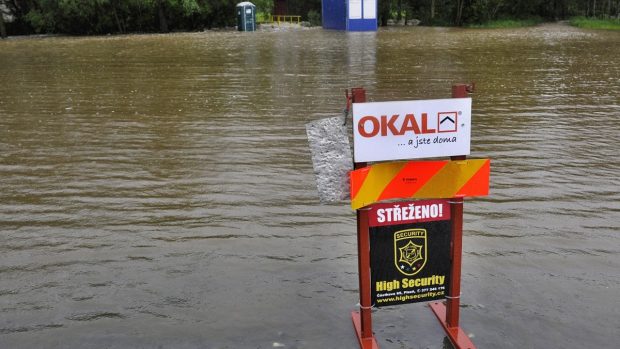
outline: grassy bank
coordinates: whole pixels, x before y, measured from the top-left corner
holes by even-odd
[[[570,24],[580,28],[597,29],[616,30],[620,30],[620,19],[597,19],[581,17],[575,17],[570,20]]]
[[[471,24],[467,26],[470,28],[491,29],[506,28],[514,28],[534,26],[543,22],[539,19],[526,19],[522,20],[516,19],[504,19],[502,20],[495,20],[479,24]]]

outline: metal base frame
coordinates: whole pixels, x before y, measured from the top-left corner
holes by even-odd
[[[362,329],[360,313],[356,311],[351,313],[353,323],[360,346],[360,349],[379,349],[378,345],[376,341],[376,338],[372,335],[366,338],[362,337]]]
[[[459,327],[449,327],[446,321],[446,305],[442,302],[431,302],[429,306],[433,312],[444,329],[453,346],[457,349],[477,349],[464,331]]]

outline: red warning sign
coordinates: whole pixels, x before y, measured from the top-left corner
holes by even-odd
[[[369,215],[369,226],[374,227],[381,226],[437,221],[450,219],[450,213],[448,200],[421,200],[419,201],[412,201],[385,203],[376,204],[372,206]]]

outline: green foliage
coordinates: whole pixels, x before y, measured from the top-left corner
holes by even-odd
[[[517,20],[506,19],[502,20],[497,20],[489,21],[479,24],[471,24],[467,27],[473,28],[492,29],[509,28],[513,28],[534,26],[541,23],[540,19],[531,19]]]
[[[308,19],[308,13],[312,10],[316,11],[320,13],[321,9],[321,0],[289,0],[288,5],[288,15],[297,15],[302,16],[303,19]]]
[[[473,0],[467,10],[466,14],[468,22],[473,23],[483,23],[497,20],[497,16],[504,4],[504,0]]]
[[[256,5],[256,8],[257,14],[260,13],[264,14],[264,16],[269,17],[272,13],[273,15],[273,8],[274,4],[273,0],[253,0],[252,3]]]
[[[540,21],[555,21],[581,15],[591,16],[595,14],[599,17],[607,18],[620,15],[620,1],[595,0],[453,0],[379,0],[379,10],[380,24],[385,24],[388,19],[398,20],[405,10],[408,19],[413,18],[421,20],[423,25],[456,25],[486,27],[503,27],[533,25]],[[594,5],[595,1],[597,5],[596,13],[594,13]]]
[[[57,2],[50,0],[39,0],[36,8],[31,8],[23,14],[23,21],[31,26],[33,31],[36,33],[50,33],[55,32],[57,22],[55,14],[58,10]]]
[[[322,25],[321,15],[320,12],[314,10],[310,10],[308,13],[307,18],[309,23],[313,26],[318,26]]]
[[[31,10],[25,15],[24,19],[32,28],[35,33],[49,33],[54,32],[55,26],[54,19],[52,13],[47,12],[43,13],[37,10]]]
[[[620,18],[612,19],[597,19],[581,17],[575,17],[570,19],[570,23],[571,25],[582,28],[594,29],[615,30],[620,30]]]
[[[161,21],[166,21],[165,26],[172,30],[198,30],[215,26],[233,26],[236,20],[235,13],[235,1],[225,0],[31,0],[22,4],[22,13],[17,14],[22,23],[28,27],[27,32],[40,33],[93,34],[136,32],[148,32],[157,31],[163,27]]]
[[[270,18],[270,14],[263,12],[258,12],[257,11],[256,16],[257,23],[264,23],[269,22]]]
[[[200,13],[202,9],[201,10],[201,5],[195,0],[181,0],[180,3],[182,9],[185,16],[190,16],[197,13]]]

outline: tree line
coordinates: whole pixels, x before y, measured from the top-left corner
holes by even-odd
[[[190,31],[232,26],[236,24],[235,5],[242,0],[0,0],[0,35],[57,33],[78,35],[101,34],[115,34],[149,32]],[[390,20],[403,21],[414,19],[420,20],[422,25],[440,25],[461,26],[503,19],[521,19],[560,20],[575,16],[608,18],[620,16],[620,0],[378,0],[379,25],[387,25]],[[304,20],[321,15],[321,0],[288,0],[288,10],[290,15],[301,15]],[[273,10],[273,0],[254,0],[259,12],[270,15]]]
[[[535,19],[541,21],[557,21],[579,16],[587,17],[608,18],[620,16],[620,0],[384,0],[379,2],[379,17],[380,25],[386,25],[389,19],[393,19],[397,21],[412,19],[420,20],[423,25],[442,25],[459,26],[477,24],[482,24],[492,21],[506,19],[518,20]]]
[[[103,34],[113,33],[118,34],[129,33],[152,32],[187,31],[208,29],[214,27],[221,27],[234,25],[236,21],[235,12],[236,1],[226,0],[0,0],[0,11],[5,12],[5,22],[7,14],[12,17],[12,23],[4,23],[11,34],[58,33],[76,35]]]

